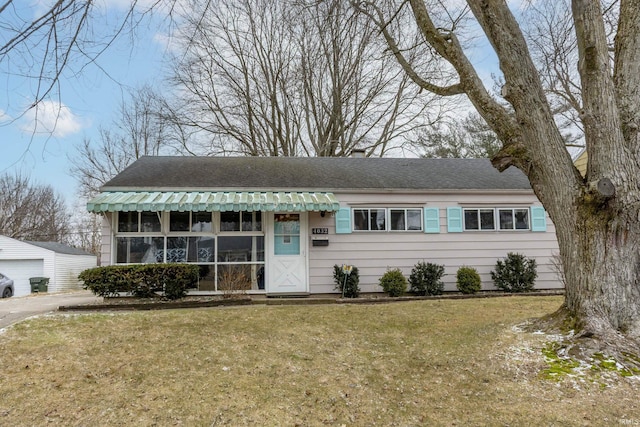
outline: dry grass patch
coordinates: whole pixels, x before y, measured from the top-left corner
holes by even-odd
[[[599,383],[543,380],[539,374],[545,366],[541,352],[546,337],[514,330],[513,325],[558,309],[560,297],[514,297],[494,299],[421,301],[379,305],[268,306],[46,317],[20,323],[0,336],[0,361],[3,371],[0,386],[0,425],[203,425],[381,425],[609,425],[640,421],[637,381],[621,378],[614,386],[602,387]]]

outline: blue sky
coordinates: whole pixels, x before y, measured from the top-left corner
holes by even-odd
[[[136,32],[136,40],[133,45],[127,36],[122,38],[99,58],[96,65],[87,65],[78,75],[67,75],[62,79],[59,93],[38,106],[38,119],[36,124],[34,109],[21,116],[33,98],[33,82],[18,76],[16,62],[0,62],[0,174],[17,173],[30,176],[33,183],[50,184],[62,195],[70,206],[76,203],[77,184],[69,172],[71,165],[67,157],[74,155],[75,149],[86,138],[99,142],[98,126],[109,127],[116,116],[120,104],[128,89],[139,87],[145,84],[157,85],[160,81],[165,46],[158,39],[155,28],[147,21]],[[118,12],[123,9],[113,2],[108,4]],[[94,29],[110,31],[110,29],[99,25]],[[0,34],[3,39],[8,35]]]

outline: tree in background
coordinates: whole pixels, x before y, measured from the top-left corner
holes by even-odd
[[[51,186],[45,185],[38,185],[30,183],[28,178],[16,175],[3,174],[0,179],[0,235],[4,235],[18,240],[68,242],[70,228],[69,219],[69,213],[61,196],[56,194]]]
[[[100,128],[100,141],[85,139],[69,159],[72,164],[71,172],[78,182],[82,196],[88,199],[98,193],[101,186],[140,157],[150,155],[175,154],[188,144],[184,143],[178,129],[165,118],[164,102],[149,86],[129,92],[129,98],[121,104],[118,119],[114,120],[111,129]]]
[[[173,109],[176,122],[198,130],[207,140],[200,153],[276,156],[346,156],[355,148],[365,149],[368,155],[382,155],[399,146],[404,135],[437,119],[443,107],[435,104],[431,95],[412,84],[392,56],[383,52],[385,47],[377,37],[378,29],[345,2],[337,0],[317,1],[281,0],[221,0],[213,7],[205,2],[184,18],[185,22],[180,33],[172,80],[179,95]],[[431,73],[431,65],[426,61],[419,64],[425,73]],[[419,61],[421,50],[413,53],[413,61]]]
[[[504,0],[467,0],[467,4],[410,0],[397,3],[394,15],[386,13],[377,2],[353,2],[377,24],[390,49],[410,77],[423,89],[438,94],[464,93],[501,141],[502,147],[492,158],[493,165],[500,171],[514,165],[526,174],[537,197],[543,204],[555,225],[566,282],[565,304],[554,318],[576,331],[576,345],[588,354],[598,351],[639,366],[638,359],[626,358],[625,353],[640,354],[640,162],[640,42],[640,1],[577,0],[557,2],[565,15],[570,29],[550,34],[544,51],[552,61],[537,65],[534,49],[527,42],[525,30]],[[503,83],[499,94],[490,94],[465,51],[463,18],[474,17],[499,59]],[[407,54],[412,48],[388,23],[409,16],[434,56],[445,60],[445,71],[455,71],[458,78],[446,85],[428,80],[413,66]],[[556,114],[566,108],[579,108],[577,116],[584,132],[588,161],[586,177],[582,177],[573,164]],[[578,80],[564,72],[578,69]],[[556,35],[568,37],[561,44]]]
[[[442,121],[431,128],[419,131],[413,143],[416,152],[427,158],[490,158],[500,150],[500,143],[495,134],[478,114],[471,113],[464,120],[456,121]]]

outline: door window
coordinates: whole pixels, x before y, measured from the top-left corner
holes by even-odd
[[[300,255],[300,219],[299,214],[274,214],[274,255]]]

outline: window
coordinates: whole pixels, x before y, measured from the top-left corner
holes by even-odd
[[[494,209],[464,209],[464,230],[495,230]]]
[[[353,211],[353,231],[423,231],[423,209],[419,208],[355,208]]]
[[[117,228],[118,232],[161,232],[160,213],[156,212],[150,212],[146,211],[144,212],[119,212],[118,217],[118,224]]]
[[[300,237],[300,214],[274,214],[274,255],[299,255],[301,246]]]
[[[500,208],[502,209],[498,209],[499,225],[500,230],[529,230],[529,209],[504,209]]]
[[[170,212],[169,217],[169,232],[182,232],[186,231],[197,232],[212,232],[212,212]]]
[[[164,237],[131,237],[125,236],[116,238],[116,263],[150,263],[163,262]]]
[[[386,231],[386,209],[382,208],[367,208],[365,209],[354,209],[354,230],[361,231]]]
[[[529,215],[529,208],[464,208],[464,231],[482,231],[505,230],[530,230]]]
[[[264,236],[220,236],[218,239],[218,262],[243,262],[264,261]]]
[[[261,212],[222,212],[220,215],[220,231],[261,231],[262,227]]]
[[[390,229],[393,231],[422,231],[422,209],[390,209]]]
[[[213,237],[205,237],[182,236],[178,237],[167,237],[166,262],[213,262],[214,258],[215,240]],[[159,262],[163,261],[161,256]]]

